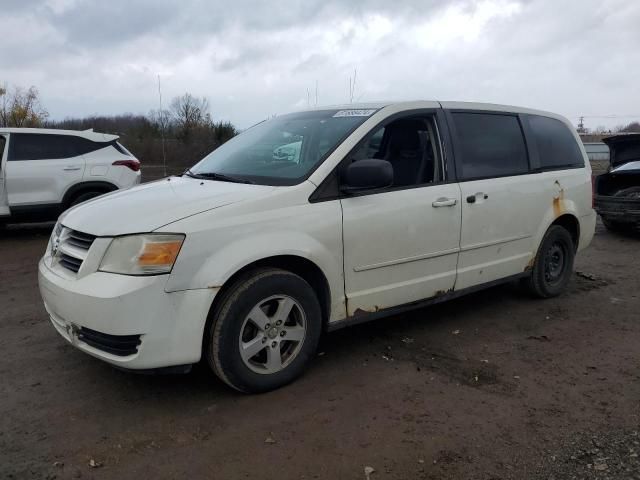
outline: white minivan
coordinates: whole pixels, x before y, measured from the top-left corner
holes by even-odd
[[[562,293],[570,281],[575,253],[589,245],[597,220],[592,205],[591,169],[580,141],[570,123],[559,115],[516,107],[453,102],[420,101],[328,107],[280,116],[253,127],[221,146],[185,173],[103,196],[69,210],[60,217],[39,267],[40,291],[54,327],[67,341],[88,354],[127,370],[184,369],[203,359],[227,385],[244,392],[259,392],[277,388],[296,378],[314,356],[321,332],[455,297],[507,281],[521,279],[537,297],[550,297]]]
[[[118,136],[100,133],[89,130],[84,131],[28,128],[0,128],[0,223],[37,220],[55,220],[61,212],[69,207],[110,191],[129,188],[140,183],[140,163],[130,152],[117,141]]]

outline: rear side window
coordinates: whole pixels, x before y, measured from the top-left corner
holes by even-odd
[[[516,175],[528,173],[529,169],[527,150],[521,126],[518,117],[513,115],[474,113],[452,113],[453,117],[460,151],[455,154],[461,158],[462,171],[460,177],[465,180]]]
[[[109,144],[105,142],[94,142],[85,138],[68,135],[42,134],[21,134],[12,134],[10,142],[10,148],[8,160],[12,161],[29,160],[40,160],[70,158],[103,148]]]
[[[566,125],[557,119],[535,115],[530,115],[528,118],[530,128],[537,146],[540,163],[540,168],[544,170],[551,169],[582,167],[584,166],[584,160],[580,149],[574,137]]]
[[[112,146],[119,152],[125,155],[132,156],[133,156],[124,146],[115,140],[109,143]]]

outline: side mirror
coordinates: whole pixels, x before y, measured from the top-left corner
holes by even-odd
[[[389,161],[378,159],[363,159],[350,164],[343,173],[341,185],[341,191],[345,193],[355,193],[360,191],[376,189],[387,187],[393,184],[393,167]]]

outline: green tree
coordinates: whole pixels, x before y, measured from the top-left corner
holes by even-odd
[[[47,120],[48,113],[41,103],[39,93],[36,87],[32,86],[27,89],[20,87],[14,87],[10,91],[6,84],[0,87],[0,126],[5,127],[39,127]]]

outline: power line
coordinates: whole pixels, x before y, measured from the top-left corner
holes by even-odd
[[[612,114],[608,114],[606,115],[580,115],[579,118],[607,118],[611,119],[618,118],[640,118],[640,114],[630,114],[624,115]]]

